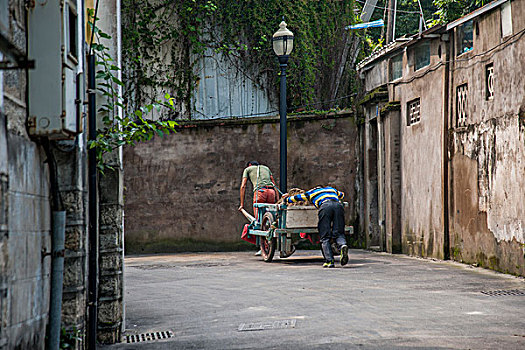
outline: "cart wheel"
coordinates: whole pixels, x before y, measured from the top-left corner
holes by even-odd
[[[260,242],[261,256],[265,262],[272,262],[276,247],[276,240],[273,236],[269,241],[266,237],[261,237]],[[268,212],[264,214],[262,221],[261,228],[262,231],[269,231],[274,220],[272,213]]]

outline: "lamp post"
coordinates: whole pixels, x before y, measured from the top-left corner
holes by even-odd
[[[287,192],[287,118],[286,112],[287,108],[286,99],[286,69],[289,56],[293,48],[294,37],[292,32],[286,28],[286,24],[283,20],[279,25],[279,29],[272,37],[273,49],[279,60],[281,70],[280,73],[280,102],[279,106],[280,122],[280,190],[283,194]]]

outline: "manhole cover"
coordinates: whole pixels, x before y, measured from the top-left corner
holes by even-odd
[[[482,293],[489,296],[525,296],[525,290],[496,290],[494,291],[481,291],[481,293]]]
[[[289,320],[282,320],[270,322],[266,322],[244,323],[240,324],[237,331],[256,331],[261,330],[278,329],[291,328],[295,328],[296,322],[294,318]]]
[[[173,337],[173,332],[169,331],[158,331],[156,332],[152,332],[140,334],[132,335],[127,335],[126,337],[127,343],[135,343],[142,342],[159,340],[163,339],[167,339]]]

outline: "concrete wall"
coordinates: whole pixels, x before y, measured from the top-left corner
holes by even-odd
[[[73,346],[79,349],[85,348],[87,279],[87,225],[86,138],[84,133],[71,140],[50,141],[51,158],[45,155],[42,139],[32,139],[27,135],[26,72],[22,69],[0,71],[0,349],[43,349],[45,345],[46,327],[48,319],[50,285],[51,217],[51,204],[52,190],[48,164],[56,164],[58,206],[66,212],[66,226],[62,315],[62,327],[68,330],[78,329],[80,337]],[[22,52],[25,48],[25,1],[9,1],[9,11],[2,6],[8,3],[3,0],[0,4],[2,16],[8,14],[8,26],[2,21],[0,29]],[[100,277],[101,306],[110,299],[102,299],[112,293],[119,294],[118,305],[122,306],[122,284],[106,283],[107,274]],[[108,251],[102,251],[102,265],[121,270],[115,279],[120,280],[123,268],[112,260],[109,264],[104,258]],[[101,13],[116,13],[116,1],[101,7]],[[117,331],[122,324],[122,313],[112,308],[110,312],[117,320]],[[122,236],[122,204],[120,201],[120,219],[116,234]],[[120,245],[117,255],[122,259],[122,240],[113,240]],[[33,58],[38,65],[45,53],[36,54]],[[108,203],[113,199],[109,194],[112,190],[102,196]],[[112,230],[106,226],[101,229],[102,234]],[[115,23],[111,32],[119,31]],[[106,248],[111,244],[103,240]],[[47,82],[42,81],[43,89]]]
[[[378,150],[378,172],[371,175],[365,166],[364,183],[378,177],[378,219],[382,219],[381,210],[385,207],[387,248],[390,234],[395,238],[394,227],[394,187],[391,159],[396,152],[395,133],[391,123],[397,112],[392,106],[399,104],[401,127],[401,234],[402,252],[413,255],[455,259],[509,273],[525,275],[524,251],[525,231],[524,227],[525,169],[523,165],[525,157],[525,82],[523,77],[525,44],[525,2],[511,1],[513,34],[502,38],[502,18],[499,6],[473,18],[474,43],[473,50],[457,55],[455,44],[457,27],[452,27],[444,37],[445,29],[436,27],[432,36],[415,37],[405,45],[403,77],[388,84],[388,97],[381,103],[387,103],[379,120],[379,137],[364,133],[363,144],[376,143]],[[384,85],[385,70],[390,57],[403,49],[401,45],[382,55],[372,56],[359,67],[369,96],[375,95],[373,90]],[[431,60],[429,67],[414,71],[413,66],[414,56],[413,49],[421,40],[431,42]],[[412,125],[407,122],[407,102],[420,97],[421,121]],[[458,110],[458,86],[468,86],[466,93],[466,113],[460,120]],[[487,96],[487,65],[493,65],[494,97]],[[371,115],[372,102],[364,103],[366,115]],[[365,187],[365,215],[370,195]],[[381,190],[383,168],[386,193]],[[383,165],[381,157],[387,160]]]
[[[279,121],[273,118],[261,120],[235,120],[219,122],[210,121],[183,125],[179,133],[128,148],[124,150],[126,253],[163,251],[233,249],[241,243],[240,234],[245,219],[237,210],[239,203],[239,189],[243,169],[248,160],[256,160],[270,167],[277,182],[279,181]],[[350,205],[346,212],[348,223],[354,223],[356,216],[355,202],[356,156],[357,130],[351,115],[341,115],[316,118],[301,117],[293,118],[288,125],[288,186],[308,189],[316,185],[331,182],[344,192]],[[249,185],[245,207],[252,212]]]
[[[42,249],[50,250],[50,209],[47,171],[43,164],[45,157],[43,151],[34,143],[30,141],[25,131],[24,123],[26,114],[25,93],[25,72],[22,70],[0,71],[1,78],[0,119],[0,329],[0,349],[43,349],[45,341],[44,337],[49,305],[49,258],[42,259]],[[20,50],[25,51],[24,22],[22,2],[11,2],[10,7],[9,25],[4,32]],[[1,8],[2,12],[8,9]]]
[[[453,78],[451,86],[451,126],[453,130],[451,142],[451,254],[454,259],[471,263],[510,273],[525,275],[524,243],[525,239],[525,165],[525,80],[522,73],[525,68],[525,45],[524,30],[525,4],[521,1],[512,1],[513,34],[502,39],[500,11],[496,9],[475,19],[474,26],[479,28],[479,35],[474,34],[474,49],[456,58],[452,69]],[[462,84],[468,84],[468,105],[466,123],[460,126],[456,119],[456,87]],[[486,67],[489,63],[494,65],[494,97],[488,100],[486,96]]]
[[[1,231],[2,257],[0,267],[2,274],[0,291],[2,298],[0,309],[2,322],[2,328],[0,338],[0,347],[13,348],[17,346],[24,348],[42,348],[48,305],[48,298],[49,264],[34,257],[40,257],[42,248],[50,249],[49,195],[46,184],[47,178],[45,171],[39,165],[43,160],[43,153],[28,139],[20,125],[20,119],[25,116],[25,76],[23,71],[3,72],[3,102],[2,111],[7,117],[1,117],[0,138],[3,142],[1,155],[3,164],[0,176],[2,191],[2,201],[0,217],[3,217]],[[22,18],[10,18],[10,33],[19,47],[24,49]]]
[[[408,48],[404,63],[404,70],[405,74],[402,81],[393,83],[393,94],[400,103],[401,129],[401,138],[402,192],[401,197],[402,239],[403,253],[413,255],[444,258],[443,191],[442,187],[443,131],[443,111],[445,107],[442,103],[444,86],[443,82],[444,66],[439,66],[444,56],[438,57],[439,47],[445,48],[445,43],[438,39],[430,40],[430,62],[429,66],[414,71],[414,46]],[[407,104],[416,98],[420,98],[420,110],[421,120],[415,124],[407,125]]]

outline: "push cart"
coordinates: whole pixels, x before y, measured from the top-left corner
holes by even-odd
[[[257,219],[243,210],[243,213],[250,222],[248,229],[247,234],[256,237],[256,244],[260,246],[262,259],[266,262],[272,262],[276,250],[280,252],[280,257],[285,258],[291,256],[295,251],[295,245],[300,241],[308,240],[313,244],[319,243],[319,233],[317,228],[318,218],[318,209],[314,206],[291,206],[284,204],[277,204],[257,203],[253,205],[258,209]],[[345,226],[345,234],[353,234],[353,226]],[[349,206],[345,201],[344,206]]]

